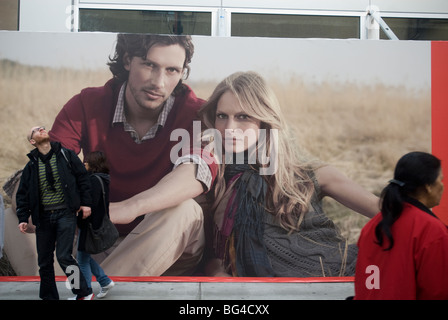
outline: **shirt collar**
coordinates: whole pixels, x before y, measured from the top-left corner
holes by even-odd
[[[411,197],[405,196],[404,200],[408,203],[416,207],[432,216],[437,218],[437,216],[427,207],[419,201],[416,199]]]
[[[127,83],[128,82],[124,82],[120,89],[120,90],[112,122],[112,126],[118,123],[123,123],[123,127],[125,131],[130,133],[131,136],[136,143],[141,143],[146,140],[154,138],[159,128],[164,127],[169,113],[174,105],[175,97],[171,95],[166,101],[159,115],[157,123],[152,127],[150,129],[144,136],[140,138],[132,126],[127,122],[124,110],[125,100],[125,91]]]

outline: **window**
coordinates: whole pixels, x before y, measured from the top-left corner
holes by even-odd
[[[0,30],[11,30],[15,31],[18,30],[19,5],[19,0],[2,0],[0,3]]]
[[[79,9],[79,31],[100,31],[113,32],[136,33],[144,33],[198,35],[211,35],[211,12],[162,11],[129,10],[97,9]]]
[[[231,30],[232,36],[257,37],[277,37],[300,38],[359,38],[359,17],[337,16],[290,15],[278,14],[257,14],[233,13],[232,16]]]
[[[383,19],[398,38],[400,40],[448,40],[448,19],[435,19],[413,18],[391,18],[383,17]],[[389,39],[381,29],[380,36],[381,39]]]

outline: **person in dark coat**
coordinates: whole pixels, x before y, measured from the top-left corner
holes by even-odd
[[[90,181],[87,172],[76,154],[72,151],[62,147],[59,142],[50,142],[50,138],[44,126],[36,126],[31,128],[27,136],[28,141],[36,148],[28,154],[29,160],[23,170],[19,186],[16,196],[18,222],[20,231],[25,234],[34,224],[35,228],[40,280],[39,298],[47,300],[59,300],[59,295],[55,281],[54,260],[54,254],[55,250],[58,263],[69,279],[72,291],[76,295],[75,299],[80,300],[91,299],[93,295],[78,267],[77,261],[72,257],[73,245],[76,228],[76,215],[86,219],[91,213]],[[32,224],[28,222],[31,216]]]

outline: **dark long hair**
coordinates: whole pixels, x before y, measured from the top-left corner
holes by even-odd
[[[92,173],[102,173],[109,174],[109,168],[105,154],[101,151],[94,151],[89,153],[84,156],[84,163],[86,163],[90,166],[88,171]]]
[[[391,227],[400,216],[402,212],[405,199],[416,193],[418,189],[427,185],[433,184],[437,179],[441,169],[441,161],[431,154],[423,152],[410,152],[402,157],[398,162],[395,168],[394,177],[384,189],[381,194],[381,207],[382,219],[375,229],[375,234],[377,239],[377,243],[382,246],[384,242],[383,236],[386,236],[389,241],[389,246],[383,250],[388,250],[392,249],[394,242],[391,231]]]
[[[129,73],[124,66],[124,56],[127,52],[129,58],[139,57],[145,60],[148,52],[154,45],[161,45],[166,46],[178,44],[185,49],[185,59],[183,67],[185,72],[184,77],[184,81],[188,78],[190,70],[190,65],[194,52],[194,47],[191,36],[166,35],[146,34],[118,34],[115,52],[113,57],[109,57],[108,66],[115,78],[122,82],[126,81],[128,79]],[[181,79],[174,90],[175,94],[182,91],[184,86]]]

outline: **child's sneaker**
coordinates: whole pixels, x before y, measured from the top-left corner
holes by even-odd
[[[104,298],[106,296],[110,289],[112,289],[114,287],[114,283],[112,280],[109,284],[103,287],[101,287],[101,289],[99,293],[97,294],[97,298]]]

